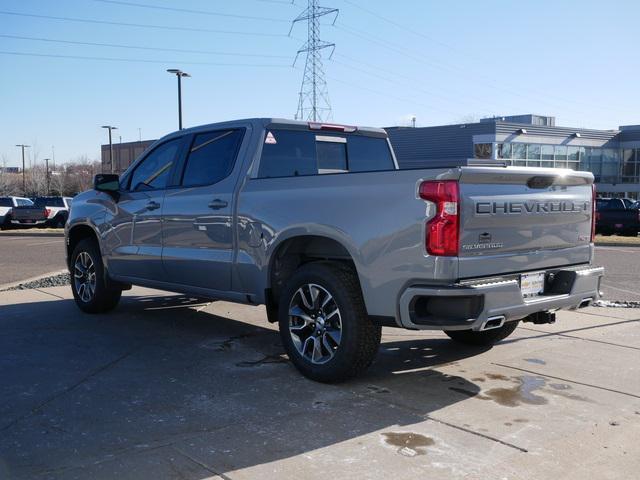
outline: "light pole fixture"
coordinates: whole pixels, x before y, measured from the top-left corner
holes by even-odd
[[[112,130],[116,130],[118,128],[117,127],[109,125],[105,125],[100,128],[108,129],[109,145],[109,152],[110,152],[109,156],[110,162],[110,172],[114,174],[113,153],[112,132]]]
[[[178,82],[178,116],[179,130],[182,130],[182,102],[181,85],[181,81],[182,77],[191,77],[191,75],[178,69],[167,69],[167,72],[176,75]]]
[[[46,195],[49,196],[50,194],[50,180],[49,163],[50,159],[45,157],[44,162],[45,160],[46,176]]]
[[[29,145],[21,144],[17,144],[16,147],[21,147],[22,153],[22,176],[23,190],[23,194],[26,198],[26,191],[25,170],[25,148],[29,148],[30,146]]]

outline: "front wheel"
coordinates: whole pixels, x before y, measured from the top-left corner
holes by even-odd
[[[308,263],[299,269],[286,284],[279,301],[279,328],[282,341],[291,361],[302,374],[315,381],[330,383],[344,381],[361,373],[371,364],[377,352],[381,338],[381,327],[373,324],[367,314],[357,277],[353,269],[334,263]]]
[[[455,341],[466,345],[481,346],[490,346],[506,338],[514,332],[520,321],[513,321],[504,324],[502,327],[483,331],[462,330],[454,331],[444,331],[448,336]]]
[[[120,299],[122,290],[114,286],[105,274],[104,268],[99,249],[95,241],[87,238],[78,243],[73,252],[70,265],[71,285],[74,298],[79,308],[86,313],[105,313],[115,308]]]

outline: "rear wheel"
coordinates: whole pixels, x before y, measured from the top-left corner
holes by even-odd
[[[283,344],[292,362],[301,373],[312,380],[329,383],[343,381],[361,373],[371,364],[377,352],[381,337],[381,327],[373,324],[368,317],[357,277],[353,270],[336,263],[311,263],[301,267],[286,284],[279,301],[279,328]]]
[[[71,257],[71,286],[76,303],[81,310],[87,313],[103,313],[112,310],[118,303],[121,297],[122,289],[115,286],[106,276],[101,256],[96,242],[90,239],[84,239],[77,244]]]
[[[466,345],[483,346],[492,345],[506,338],[514,332],[520,321],[513,321],[504,324],[502,327],[484,331],[461,330],[457,331],[444,331],[448,336],[455,341]]]

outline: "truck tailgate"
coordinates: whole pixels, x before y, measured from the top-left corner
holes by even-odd
[[[472,167],[462,167],[460,179],[461,216],[460,233],[459,278],[468,278],[516,272],[589,262],[592,256],[591,237],[592,201],[592,188],[593,178],[590,173],[556,169],[506,167],[502,168]]]

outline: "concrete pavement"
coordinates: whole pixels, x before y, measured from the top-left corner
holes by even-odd
[[[322,385],[303,379],[285,359],[276,329],[266,322],[263,309],[219,302],[208,304],[181,296],[140,288],[129,291],[112,314],[91,316],[78,312],[67,287],[0,293],[0,372],[0,478],[98,479],[103,478],[263,479],[392,478],[608,479],[635,478],[640,467],[640,314],[639,310],[590,308],[577,313],[562,312],[555,326],[522,325],[508,340],[490,350],[459,347],[442,334],[386,329],[378,359],[364,377],[342,385]]]

